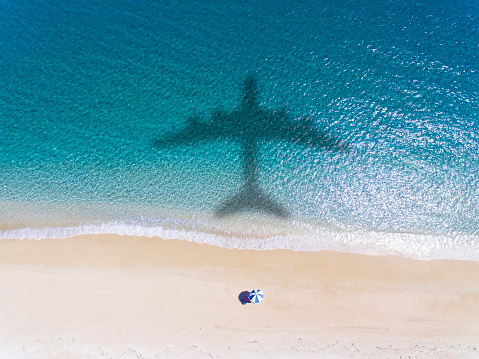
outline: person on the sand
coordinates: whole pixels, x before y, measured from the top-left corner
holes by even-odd
[[[242,305],[244,305],[251,302],[249,298],[250,292],[248,291],[244,291],[239,294],[239,297],[238,297]]]

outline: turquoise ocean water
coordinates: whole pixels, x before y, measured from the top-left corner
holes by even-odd
[[[421,259],[446,258],[479,260],[479,2],[471,0],[457,1],[230,1],[39,1],[5,0],[0,5],[0,238],[65,238],[84,233],[111,233],[178,238],[233,248],[316,250],[327,249],[375,254],[394,254]],[[292,120],[310,119],[317,129],[346,142],[351,150],[345,154],[270,137],[257,144],[257,175],[259,188],[290,214],[283,219],[258,211],[247,211],[220,218],[214,215],[219,205],[239,191],[242,185],[242,149],[235,139],[163,148],[153,145],[156,139],[182,131],[192,115],[209,122],[214,111],[233,112],[240,104],[245,77],[254,76],[258,83],[258,99],[265,110],[285,109]]]

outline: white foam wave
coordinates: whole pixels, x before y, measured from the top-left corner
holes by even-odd
[[[84,235],[112,234],[126,236],[158,237],[165,240],[170,239],[179,239],[218,246],[226,248],[265,250],[280,249],[288,249],[296,251],[311,251],[330,250],[375,255],[395,255],[422,260],[447,259],[479,261],[479,238],[472,236],[459,236],[451,237],[435,235],[408,233],[375,232],[355,231],[351,232],[325,228],[318,228],[307,231],[303,227],[299,232],[279,233],[264,233],[260,236],[245,236],[240,233],[226,232],[219,233],[212,228],[208,230],[193,228],[184,229],[168,228],[164,225],[148,225],[136,223],[126,223],[119,221],[68,227],[50,227],[36,228],[32,227],[0,231],[0,239],[15,239],[38,240],[52,238],[61,239]]]

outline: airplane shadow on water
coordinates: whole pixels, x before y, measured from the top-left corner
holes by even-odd
[[[258,184],[258,157],[257,148],[260,141],[277,140],[287,141],[310,147],[318,147],[324,149],[346,151],[348,146],[342,141],[337,140],[316,128],[311,119],[305,118],[298,120],[291,120],[286,110],[273,111],[263,108],[258,101],[258,87],[256,79],[250,75],[244,80],[243,95],[240,105],[231,112],[215,111],[209,121],[203,121],[197,116],[192,117],[186,127],[178,133],[165,136],[156,140],[155,145],[162,148],[188,145],[210,141],[236,140],[242,147],[243,185],[239,192],[219,205],[214,212],[217,217],[223,217],[240,212],[252,210],[271,214],[281,218],[286,218],[291,215],[283,206],[261,190]]]

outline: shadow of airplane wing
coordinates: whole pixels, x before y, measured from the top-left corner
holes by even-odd
[[[284,207],[277,203],[265,193],[255,186],[245,185],[237,194],[223,202],[215,211],[215,216],[221,218],[235,213],[248,211],[250,210],[254,210],[271,214],[281,218],[286,218],[290,216],[290,214]]]
[[[211,122],[204,122],[197,116],[191,117],[186,127],[177,133],[166,135],[154,141],[155,146],[162,147],[166,147],[186,145],[203,142],[219,140],[228,138],[230,134],[229,127],[227,126],[221,126],[221,123],[227,124],[230,116],[227,114],[219,113],[215,116],[221,116],[221,121]]]
[[[275,113],[268,114],[268,122],[271,123],[268,136],[272,139],[284,141],[309,147],[313,147],[331,150],[338,150],[342,152],[347,152],[349,147],[345,141],[336,139],[329,134],[322,131],[316,127],[312,121],[308,118],[291,121],[288,117],[285,111],[273,112]]]

